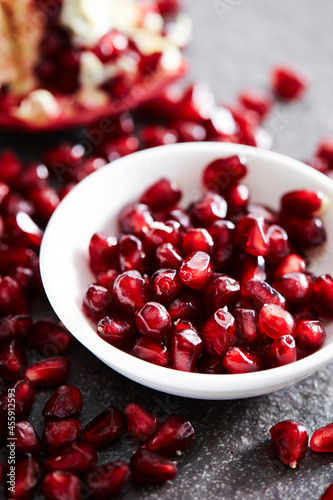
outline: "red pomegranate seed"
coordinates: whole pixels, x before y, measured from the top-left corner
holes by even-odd
[[[57,471],[55,470],[71,472],[75,474],[79,474],[89,469],[93,464],[97,463],[97,454],[94,448],[89,443],[83,442],[73,442],[57,454],[52,455],[45,460],[44,466],[47,471]]]
[[[23,346],[18,341],[14,339],[3,346],[0,352],[0,376],[7,380],[12,381],[22,379],[27,365],[27,354]]]
[[[212,237],[214,244],[213,260],[215,265],[215,269],[219,271],[229,262],[231,258],[233,253],[234,243],[234,235],[235,225],[229,221],[220,220],[213,223],[208,229],[208,231]]]
[[[135,313],[134,318],[138,331],[143,335],[147,335],[153,337],[162,337],[170,331],[171,327],[171,319],[169,314],[165,307],[161,304],[157,302],[147,302],[140,310]]]
[[[121,349],[130,349],[137,334],[136,327],[132,317],[120,310],[118,311],[112,311],[111,313],[100,320],[97,327],[97,333],[102,339],[114,346]]]
[[[28,333],[32,325],[32,318],[28,315],[17,315],[13,316],[9,315],[0,320],[0,342],[9,341],[15,339],[22,339],[26,338]]]
[[[92,318],[96,318],[104,316],[111,308],[113,296],[111,291],[106,288],[96,284],[90,284],[86,290],[83,298],[82,307],[87,316]]]
[[[169,123],[170,127],[175,130],[178,135],[179,142],[190,142],[203,141],[207,138],[207,133],[205,127],[193,121],[185,120],[178,120],[176,119]]]
[[[176,462],[169,460],[168,458],[162,457],[145,449],[139,449],[133,456],[130,464],[132,476],[131,476],[134,483],[143,484],[151,484],[164,482],[172,479],[176,476],[177,470]]]
[[[79,144],[60,143],[60,144],[54,147],[55,148],[48,149],[44,157],[44,161],[48,168],[51,173],[56,174],[57,178],[61,180],[66,176],[66,172],[69,172],[80,164],[83,159],[85,152],[85,150],[83,146]]]
[[[275,278],[280,278],[286,274],[297,273],[301,273],[305,272],[306,268],[306,264],[304,259],[297,254],[291,254],[286,256],[276,269],[275,268],[274,274]]]
[[[179,269],[183,261],[182,256],[178,253],[177,249],[173,247],[170,243],[164,243],[156,249],[155,258],[156,262],[159,267],[165,269]]]
[[[0,311],[5,315],[14,314],[12,315],[23,314],[28,314],[30,308],[26,297],[24,293],[15,280],[8,276],[4,276],[0,281]]]
[[[65,471],[60,471],[56,470],[56,471],[49,473],[44,479],[42,483],[42,488],[43,492],[48,500],[81,500],[81,482],[79,478],[73,474],[69,472]]]
[[[206,229],[200,228],[189,228],[183,236],[182,243],[182,249],[185,256],[196,251],[202,251],[207,253],[211,255],[213,250],[214,243],[212,237]]]
[[[333,423],[329,423],[329,424],[316,430],[313,434],[310,441],[310,446],[313,451],[318,452],[329,452],[329,453],[333,451]]]
[[[42,224],[46,224],[50,218],[60,201],[60,199],[55,189],[49,186],[37,186],[30,189],[29,194],[29,198],[32,202],[36,211],[37,218]]]
[[[275,447],[276,448],[283,463],[293,468],[294,468],[304,459],[308,446],[308,433],[305,427],[297,422],[292,420],[288,420],[277,423],[269,430],[270,434]]]
[[[204,325],[202,329],[204,345],[208,354],[212,356],[216,355],[223,356],[227,351],[231,347],[236,343],[236,330],[234,317],[225,309],[218,309]]]
[[[44,449],[49,453],[53,454],[58,452],[65,447],[78,439],[81,435],[81,425],[78,419],[65,419],[58,421],[51,421],[47,422],[44,428],[42,436],[42,444]]]
[[[289,192],[284,195],[281,199],[281,210],[296,216],[305,217],[316,216],[314,215],[322,214],[325,209],[327,208],[328,200],[325,194],[321,191],[312,191],[303,189],[305,190],[298,190]]]
[[[189,372],[193,372],[195,369],[196,363],[202,351],[203,344],[202,340],[196,331],[190,328],[178,330],[174,329],[171,334],[171,368],[178,370]]]
[[[237,337],[239,342],[243,345],[251,348],[257,346],[263,339],[264,341],[264,336],[260,330],[258,324],[258,315],[256,311],[251,309],[244,309],[240,308],[234,310],[234,315],[237,331]]]
[[[101,156],[105,157],[109,162],[137,151],[139,148],[139,141],[137,137],[132,135],[122,137],[118,138],[113,138],[102,143],[100,147],[97,149],[97,153]],[[113,93],[115,89],[111,89],[110,92]]]
[[[125,407],[124,411],[127,421],[127,427],[130,434],[133,438],[141,442],[146,441],[154,434],[157,429],[159,425],[159,421],[157,417],[153,414],[145,409],[137,403],[130,403]]]
[[[152,296],[155,300],[160,302],[163,304],[168,304],[172,302],[179,295],[181,288],[181,282],[175,269],[161,269],[153,274],[150,280],[149,288]]]
[[[127,49],[128,45],[128,38],[122,33],[116,30],[112,30],[101,38],[98,44],[93,51],[102,62],[105,63],[109,62],[119,56]]]
[[[30,163],[26,165],[20,177],[20,190],[26,190],[30,188],[35,185],[40,186],[45,186],[49,177],[49,173],[47,167],[43,163],[39,163]]]
[[[265,118],[270,111],[273,105],[273,97],[271,93],[267,91],[261,91],[253,89],[243,90],[239,96],[239,101],[241,105],[251,110],[256,112],[261,120]]]
[[[186,89],[180,102],[177,107],[176,115],[178,119],[193,121],[197,122],[209,118],[214,106],[214,98],[210,89],[206,86],[202,84],[193,84]]]
[[[333,168],[333,143],[332,138],[328,137],[326,137],[321,140],[318,145],[317,151],[315,156],[325,160],[328,164],[328,168],[331,169]]]
[[[324,325],[320,320],[303,319],[298,321],[296,329],[296,340],[297,346],[300,350],[308,352],[314,352],[318,350],[323,344],[325,340],[326,336]]]
[[[267,230],[266,234],[269,246],[268,252],[264,259],[270,264],[273,265],[277,265],[287,257],[290,252],[290,249],[288,240],[288,236],[285,230],[281,227],[277,225],[273,224]]]
[[[210,256],[206,252],[197,251],[189,255],[184,261],[179,270],[179,277],[183,284],[191,288],[198,289],[203,289],[209,279],[213,273]]]
[[[322,495],[319,500],[332,500],[333,498],[333,482],[325,491]]]
[[[279,97],[286,100],[292,100],[299,99],[302,95],[306,89],[308,84],[307,78],[299,71],[289,67],[285,66],[278,66],[273,69],[272,76],[272,89],[275,94]]]
[[[182,194],[180,189],[177,183],[166,178],[162,178],[145,190],[140,199],[140,203],[146,204],[153,210],[169,210],[173,208],[179,201]]]
[[[240,253],[234,255],[234,260],[233,267],[235,271],[236,276],[241,284],[254,279],[264,281],[266,278],[266,265],[264,257],[260,256],[256,257],[246,253]]]
[[[246,158],[243,156],[235,156],[237,155],[226,158],[221,158],[213,161],[204,169],[202,181],[207,190],[218,192],[216,193],[224,193],[230,189],[230,187],[235,185],[247,174]]]
[[[28,268],[20,267],[16,267],[16,268],[10,271],[9,274],[18,284],[21,289],[24,293],[26,293],[30,291],[33,285],[34,277],[34,273],[32,269]]]
[[[313,288],[313,300],[314,304],[320,315],[326,318],[333,318],[333,279],[331,275],[326,274],[320,276],[314,281]]]
[[[14,492],[8,489],[9,487],[9,481],[6,485],[6,497],[10,500],[23,500],[31,498],[32,495],[39,482],[39,480],[41,473],[39,464],[32,458],[31,454],[28,454],[23,458],[15,463],[15,490]],[[7,467],[7,475],[9,471],[9,464]]]
[[[250,197],[250,192],[247,186],[242,184],[237,185],[229,187],[231,188],[224,194],[226,199],[228,207],[228,217],[232,217],[238,215],[244,214],[246,213]]]
[[[161,366],[167,366],[169,362],[169,356],[168,351],[165,345],[159,340],[151,337],[146,336],[138,339],[135,343],[133,348],[131,352],[132,355],[141,359],[152,363]]]
[[[109,406],[85,426],[82,433],[83,439],[93,446],[98,448],[114,440],[122,435],[126,427],[126,420],[122,411],[112,406]]]
[[[125,233],[132,233],[139,237],[144,235],[150,228],[154,220],[148,206],[143,204],[134,203],[128,205],[122,209],[119,215],[119,222],[120,230]]]
[[[15,154],[10,149],[6,149],[1,152],[0,159],[0,179],[1,181],[15,186],[19,180],[22,170],[21,164]]]
[[[185,451],[190,446],[194,439],[194,429],[188,420],[182,417],[174,415],[171,415],[164,421],[155,433],[145,444],[143,448],[159,455],[167,456],[178,451]]]
[[[108,269],[97,274],[97,283],[102,286],[109,289],[111,291],[112,291],[114,282],[119,273],[114,269]]]
[[[15,416],[17,420],[22,420],[26,419],[29,415],[33,405],[35,398],[35,392],[34,388],[28,381],[24,380],[20,380],[12,384],[7,389],[5,398],[7,399],[6,405],[8,405],[8,394],[10,393],[14,394],[15,402]]]
[[[5,273],[14,267],[31,267],[35,254],[32,250],[22,247],[14,247],[3,244],[0,244],[0,272]]]
[[[141,132],[141,135],[145,148],[150,148],[164,145],[173,144],[178,142],[178,134],[174,129],[167,127],[159,125],[150,125],[143,128]]]
[[[53,420],[57,420],[72,417],[76,417],[80,414],[82,407],[82,398],[81,391],[76,387],[72,385],[62,385],[55,391],[45,404],[42,412],[43,416],[47,419]]]
[[[267,352],[267,362],[269,367],[272,368],[285,365],[296,361],[297,357],[296,346],[295,341],[292,335],[286,334],[274,340]]]
[[[303,251],[322,246],[326,242],[327,238],[326,232],[321,219],[317,217],[312,217],[304,218],[293,216],[288,214],[281,217],[281,224],[285,229],[292,244],[297,248]]]
[[[206,355],[201,357],[198,368],[200,373],[215,374],[220,374],[225,373],[225,369],[223,363],[223,358],[219,356],[210,356]]]
[[[165,15],[168,14],[173,13],[181,8],[182,2],[183,4],[182,0],[157,0],[157,6],[161,15]]]
[[[157,221],[152,223],[150,229],[146,233],[144,239],[144,246],[149,252],[154,253],[159,246],[165,243],[171,243],[174,247],[179,248],[181,244],[181,240],[182,236],[181,231],[181,227],[179,223],[171,220],[172,221],[161,222]]]
[[[213,276],[208,282],[204,291],[204,298],[207,311],[213,312],[220,308],[226,307],[227,305],[228,309],[233,309],[238,301],[240,297],[240,285],[238,281],[229,276],[225,275],[215,277]]]
[[[248,215],[240,219],[236,226],[235,235],[235,243],[244,251],[254,256],[264,256],[268,254],[269,250],[269,241],[266,233],[264,219],[250,215]]]
[[[264,304],[259,313],[259,326],[261,331],[271,338],[276,339],[284,335],[290,335],[295,338],[296,333],[295,329],[296,325],[295,321],[292,315],[282,307],[273,303],[267,303],[269,304]]]
[[[98,232],[93,235],[90,241],[89,246],[89,250],[90,266],[93,272],[96,274],[111,268],[116,269],[118,265],[118,245],[117,238],[102,232]]]
[[[317,312],[311,304],[300,304],[298,305],[294,305],[292,308],[292,313],[296,322],[297,322],[303,319],[312,320],[317,320],[318,318],[318,314]]]
[[[136,270],[142,273],[146,271],[146,257],[142,244],[141,240],[135,236],[131,235],[124,235],[119,238],[119,267],[121,272]]]
[[[95,499],[107,499],[119,493],[128,481],[130,477],[130,468],[125,462],[121,461],[108,462],[110,463],[97,466],[87,473],[85,477],[85,483],[88,489],[88,490]]]
[[[40,246],[43,234],[42,230],[35,223],[29,214],[19,210],[15,215],[9,214],[4,217],[4,230],[7,235],[7,242],[17,246],[29,247],[34,250],[38,250]]]
[[[24,421],[20,421],[15,423],[15,440],[16,438],[15,447],[17,454],[32,453],[40,451],[40,441],[35,429],[31,423]]]
[[[258,371],[262,368],[262,363],[260,357],[256,353],[243,349],[239,347],[231,347],[226,353],[223,358],[223,364],[227,372],[232,374],[239,373],[246,373]]]
[[[58,355],[67,353],[70,349],[73,343],[73,339],[72,335],[59,324],[54,322],[51,320],[40,320],[33,324],[29,334],[29,339],[37,350],[44,356]]]
[[[308,303],[311,298],[312,292],[312,284],[310,278],[306,274],[300,273],[291,273],[283,276],[274,281],[273,285],[276,290],[284,296],[288,303],[293,304],[304,303]]]
[[[141,274],[137,271],[134,270],[125,272],[117,276],[113,286],[113,295],[116,302],[123,311],[130,314],[134,314],[136,310],[140,309],[148,300],[148,296],[146,283]]]
[[[61,356],[55,356],[57,357],[48,358],[37,362],[29,367],[26,371],[26,377],[31,384],[38,387],[60,385],[66,383],[69,375],[69,370],[70,364],[68,358]]]
[[[212,192],[208,192],[199,200],[193,204],[190,210],[190,215],[192,223],[195,227],[199,227],[206,228],[212,225],[215,221],[225,219],[227,212],[227,204],[224,198],[218,194]]]
[[[190,290],[181,290],[177,298],[171,303],[167,307],[169,313],[172,320],[175,321],[178,319],[192,321],[198,320],[202,315],[202,300],[201,296],[197,294]]]
[[[241,289],[241,301],[243,306],[252,309],[259,310],[266,304],[276,305],[281,307],[285,307],[285,300],[283,296],[276,290],[266,282],[260,279],[251,279],[242,284]]]

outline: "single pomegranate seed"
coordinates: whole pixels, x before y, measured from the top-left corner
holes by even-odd
[[[251,110],[256,112],[261,120],[263,120],[271,110],[273,103],[273,97],[271,93],[267,91],[260,91],[258,90],[251,89],[245,90],[239,95],[239,101],[241,105]]]
[[[183,261],[182,256],[178,253],[177,249],[173,247],[170,243],[164,243],[156,249],[155,258],[157,264],[159,268],[168,269],[166,268],[173,269],[179,269]]]
[[[207,86],[200,84],[195,84],[190,86],[186,89],[180,102],[177,107],[177,111],[176,115],[178,119],[184,120],[188,120],[197,122],[209,118],[213,109],[214,103],[214,98],[211,91]]]
[[[14,215],[9,214],[4,217],[4,230],[7,235],[7,242],[17,246],[28,247],[35,250],[39,249],[42,240],[43,232],[32,219],[29,214],[22,211],[20,211]]]
[[[30,330],[32,324],[32,320],[30,316],[26,315],[17,315],[13,316],[9,315],[0,320],[0,342],[9,341],[15,339],[24,339],[27,335]]]
[[[310,446],[313,451],[318,452],[333,452],[333,422],[327,425],[316,430],[313,434],[310,441]]]
[[[103,36],[100,40],[98,44],[94,49],[94,52],[100,60],[104,63],[109,62],[114,59],[120,55],[127,49],[128,45],[128,38],[122,33],[115,30],[111,30],[110,32]]]
[[[200,373],[215,374],[220,374],[225,373],[225,369],[223,363],[223,358],[219,356],[210,356],[206,355],[201,357],[198,368]]]
[[[207,136],[207,132],[205,127],[193,121],[183,120],[174,120],[169,124],[171,128],[175,130],[178,135],[179,142],[189,142],[204,141]]]
[[[73,474],[69,472],[65,471],[56,471],[49,473],[44,479],[42,483],[42,488],[43,492],[48,500],[81,500],[81,482],[79,478]]]
[[[16,438],[15,447],[17,454],[32,453],[39,452],[40,446],[40,441],[35,429],[31,423],[25,421],[21,421],[15,423],[15,440]]]
[[[297,356],[296,347],[295,341],[292,335],[286,334],[274,340],[267,352],[267,362],[269,367],[271,368],[285,365],[296,361]]]
[[[259,326],[261,331],[271,338],[276,339],[284,335],[291,335],[293,338],[296,334],[296,330],[295,332],[296,325],[295,321],[292,315],[282,307],[273,303],[267,303],[269,304],[264,304],[259,313]]]
[[[207,282],[213,273],[210,256],[206,252],[197,251],[189,255],[184,261],[179,270],[179,277],[183,284],[191,288],[198,289],[204,288]]]
[[[286,100],[290,100],[299,99],[306,89],[308,84],[307,79],[303,74],[296,70],[292,68],[284,66],[278,66],[273,69],[272,78],[272,89],[275,94],[279,97]]]
[[[71,417],[75,417],[79,415],[81,411],[82,407],[82,398],[81,391],[73,385],[63,385],[58,388],[48,400],[45,405],[42,411],[43,416],[47,419],[53,420],[57,420]]]
[[[139,237],[143,235],[149,230],[154,220],[152,216],[149,208],[147,205],[136,203],[127,205],[120,213],[119,216],[119,225],[122,232],[127,233],[132,233]]]
[[[26,165],[20,177],[20,190],[26,190],[30,188],[35,185],[40,186],[45,186],[49,177],[49,173],[47,167],[42,163],[30,163]]]
[[[29,305],[26,297],[22,290],[14,279],[8,276],[6,276],[0,280],[0,310],[2,314],[6,315],[29,314]]]
[[[93,272],[97,274],[108,269],[112,268],[116,269],[118,262],[118,245],[117,238],[113,236],[100,232],[93,235],[90,241],[89,246],[89,250],[90,266]]]
[[[313,286],[313,300],[314,304],[320,315],[326,318],[330,318],[333,317],[333,279],[331,275],[322,275],[315,279]]]
[[[333,482],[325,491],[322,495],[319,500],[332,500],[333,498]]]
[[[285,300],[283,296],[266,282],[262,280],[258,279],[251,279],[242,284],[241,289],[241,301],[243,306],[249,308],[258,310],[261,309],[264,304],[269,304],[276,305],[281,307],[285,307]]]
[[[126,427],[126,420],[122,411],[112,406],[109,406],[84,427],[82,434],[83,439],[95,447],[100,447],[114,440],[122,435]]]
[[[97,278],[97,283],[102,286],[109,289],[111,292],[113,289],[113,285],[115,280],[118,275],[118,271],[114,269],[108,269],[108,270],[98,273]]]
[[[234,243],[234,234],[235,226],[232,222],[228,221],[224,221],[220,220],[215,222],[208,228],[208,232],[209,232],[213,239],[214,245],[213,260],[215,265],[216,270],[220,270],[229,262],[231,258],[233,253]]]
[[[90,468],[93,464],[97,463],[97,454],[94,448],[89,443],[83,442],[73,442],[57,454],[51,455],[44,463],[46,471],[57,471],[55,470],[71,472],[75,474],[79,474]]]
[[[167,306],[168,311],[172,320],[175,321],[178,319],[192,321],[198,320],[202,315],[202,300],[201,296],[197,294],[190,290],[182,290],[174,301]]]
[[[306,274],[300,273],[291,273],[283,276],[274,281],[273,285],[276,290],[284,296],[288,303],[292,304],[303,303],[307,303],[311,299],[312,291],[312,284],[310,278]]]
[[[139,272],[134,270],[132,271],[128,271],[118,275],[114,283],[113,290],[113,295],[116,302],[123,311],[130,314],[134,314],[136,310],[140,309],[148,300],[147,286],[145,281]]]
[[[230,189],[230,187],[235,185],[247,174],[246,158],[243,156],[233,156],[226,158],[221,158],[213,161],[205,168],[202,180],[204,185],[208,190],[217,192],[218,193],[224,193]]]
[[[200,228],[189,228],[183,236],[182,245],[182,249],[185,256],[196,251],[200,251],[205,252],[211,255],[213,250],[214,243],[212,237],[206,229]]]
[[[178,134],[174,129],[161,126],[154,125],[150,125],[143,128],[141,132],[142,139],[144,143],[145,148],[150,148],[164,145],[173,144],[178,142]]]
[[[333,142],[331,138],[327,137],[328,138],[324,138],[319,142],[316,154],[316,157],[326,160],[328,164],[328,168],[331,169],[333,168]]]
[[[17,420],[22,420],[26,419],[29,415],[35,399],[35,392],[34,388],[28,381],[24,380],[20,380],[16,382],[9,386],[6,392],[6,399],[7,401],[9,392],[14,393],[15,403],[15,416]],[[8,401],[6,403],[8,406]]]
[[[85,477],[85,483],[93,498],[98,499],[106,499],[119,493],[128,481],[130,477],[130,468],[125,462],[121,461],[108,462],[110,463],[97,466],[87,473]]]
[[[231,347],[226,353],[223,358],[223,364],[225,368],[228,373],[247,373],[257,371],[261,369],[262,365],[260,357],[256,353],[245,350],[239,347]]]
[[[265,257],[266,262],[273,265],[278,265],[283,259],[287,257],[290,252],[290,249],[288,240],[288,236],[285,230],[281,227],[274,224],[269,226],[266,233],[269,247],[267,255]]]
[[[243,309],[239,308],[234,310],[234,315],[237,331],[237,337],[239,342],[243,345],[251,348],[257,346],[263,339],[264,341],[264,336],[260,330],[258,324],[258,314],[255,310],[249,309]]]
[[[85,150],[83,146],[79,144],[60,143],[60,144],[54,147],[55,148],[48,149],[44,157],[44,161],[48,168],[51,173],[55,173],[60,181],[66,172],[71,170],[78,166],[84,158]]]
[[[119,263],[120,271],[123,272],[132,270],[136,270],[140,272],[145,272],[146,264],[146,257],[142,244],[141,240],[136,237],[132,235],[125,235],[120,237],[119,242]]]
[[[306,264],[304,259],[297,254],[291,254],[286,256],[275,270],[274,273],[275,278],[280,278],[286,274],[295,273],[301,273],[305,272],[306,268]]]
[[[161,222],[156,221],[151,224],[151,227],[148,232],[146,232],[144,239],[144,246],[149,252],[154,253],[159,246],[165,243],[171,243],[174,247],[179,248],[181,244],[181,240],[182,236],[181,231],[181,227],[179,223],[175,221],[171,221]]]
[[[28,454],[23,458],[15,463],[15,490],[14,492],[8,489],[9,487],[9,481],[6,485],[6,498],[13,500],[21,500],[30,499],[35,489],[38,484],[41,473],[39,464],[32,458],[31,454]],[[9,466],[7,466],[7,474],[9,471]]]
[[[191,328],[178,330],[174,329],[171,334],[171,367],[174,369],[183,371],[192,372],[195,370],[196,363],[202,351],[203,344],[202,340],[196,331]]]
[[[292,191],[285,194],[281,199],[281,210],[296,216],[307,217],[318,215],[324,213],[325,209],[327,208],[328,200],[325,194],[321,191],[300,190],[296,191]]]
[[[31,188],[29,192],[29,198],[32,202],[35,208],[38,219],[42,224],[46,224],[50,218],[60,201],[59,197],[57,193],[52,187],[48,186],[40,186]]]
[[[88,317],[95,318],[102,317],[110,310],[113,296],[111,291],[106,288],[96,284],[90,284],[86,290],[83,299],[82,306],[84,311]]]
[[[14,267],[31,267],[35,254],[32,250],[22,247],[14,247],[2,244],[0,244],[0,272],[5,273]]]
[[[159,455],[167,456],[178,451],[185,451],[190,446],[194,439],[194,430],[189,421],[182,417],[174,415],[171,415],[164,421],[155,433],[145,444],[143,448]]]
[[[163,482],[171,480],[176,476],[177,470],[176,462],[169,460],[168,458],[162,457],[145,449],[139,449],[133,456],[130,463],[132,475],[132,479],[134,483],[145,484],[151,484]]]
[[[159,421],[157,417],[153,414],[145,409],[137,403],[130,403],[125,407],[124,411],[127,421],[127,427],[129,432],[133,438],[141,442],[146,441],[154,434],[158,427]]]
[[[121,349],[127,349],[131,348],[133,341],[137,335],[136,327],[132,317],[120,310],[118,311],[114,311],[100,320],[97,327],[97,333],[101,338],[112,345]]]
[[[22,379],[24,376],[25,369],[27,365],[27,354],[23,346],[17,340],[13,340],[6,343],[2,348],[0,352],[0,376],[10,381]]]
[[[227,204],[224,198],[218,194],[213,192],[208,192],[199,200],[193,204],[190,210],[190,214],[191,220],[194,226],[199,227],[206,228],[213,224],[215,221],[225,219],[227,212]]]
[[[327,238],[326,232],[321,219],[317,217],[302,218],[294,216],[288,214],[281,217],[281,224],[285,229],[291,242],[294,246],[302,251],[304,251],[321,246],[326,242]]]
[[[266,278],[266,266],[264,257],[260,256],[256,257],[246,253],[240,253],[234,255],[234,260],[233,267],[236,272],[236,276],[241,284],[243,284],[250,280],[260,280],[264,281]]]
[[[236,343],[236,330],[234,317],[229,312],[224,309],[218,309],[203,326],[202,330],[204,343],[207,353],[212,356],[216,355],[223,356],[227,351],[231,347]]]
[[[241,218],[237,224],[235,232],[235,243],[245,252],[255,256],[264,256],[268,254],[269,250],[269,241],[265,229],[265,225],[263,219],[249,215]]]
[[[220,308],[226,307],[227,305],[228,309],[233,309],[238,301],[240,297],[240,286],[239,282],[232,278],[226,275],[222,275],[215,277],[213,276],[208,282],[204,291],[204,298],[207,310],[213,312]]]
[[[168,304],[172,302],[179,294],[181,289],[181,282],[175,269],[161,269],[153,274],[151,278],[149,287],[152,297],[163,304]]]
[[[179,201],[182,194],[180,189],[177,183],[166,178],[162,178],[154,184],[147,189],[142,195],[140,199],[140,203],[146,204],[153,210],[169,210],[173,208]]]
[[[300,350],[308,352],[314,352],[318,350],[323,344],[325,340],[326,336],[324,325],[320,320],[313,320],[303,319],[298,321],[296,329],[296,340],[297,346]]]
[[[26,293],[30,291],[33,285],[34,277],[34,273],[32,269],[28,268],[20,267],[15,267],[17,268],[10,270],[9,275],[16,281],[23,292]]]
[[[138,339],[135,343],[133,348],[131,352],[132,355],[141,359],[152,363],[161,366],[167,366],[169,362],[169,356],[168,351],[165,345],[159,340],[151,337],[146,336]]]
[[[132,135],[128,135],[123,137],[113,138],[102,143],[100,147],[98,148],[97,153],[101,156],[105,157],[110,162],[114,160],[132,153],[139,149],[139,142],[138,138]],[[113,93],[115,89],[111,89],[110,92]]]
[[[182,0],[157,0],[157,6],[161,15],[165,15],[168,14],[173,13],[181,8],[182,2],[183,4]]]
[[[308,446],[308,433],[305,427],[297,422],[292,420],[288,420],[277,423],[269,430],[270,434],[275,447],[276,448],[283,463],[293,468],[294,468],[304,459]]]
[[[190,218],[188,214],[184,209],[180,208],[176,208],[170,211],[169,211],[165,219],[163,220],[173,220],[180,223],[181,227],[185,231],[191,227],[191,223]]]
[[[22,171],[22,167],[18,159],[12,150],[6,149],[1,152],[0,159],[0,180],[11,185],[16,185],[19,180]]]
[[[38,387],[58,385],[66,383],[69,375],[69,369],[70,365],[69,361],[66,357],[62,356],[55,356],[57,357],[48,358],[37,362],[29,367],[26,371],[26,377],[31,384]]]
[[[65,419],[60,421],[51,421],[47,422],[44,428],[42,436],[42,445],[46,451],[53,454],[58,452],[65,447],[78,439],[81,435],[81,426],[80,422],[76,419]]]
[[[247,186],[242,184],[237,185],[229,187],[231,188],[224,194],[226,199],[228,208],[228,217],[244,214],[246,213],[250,197],[250,192]]]
[[[165,307],[161,304],[156,302],[147,302],[140,310],[135,313],[134,318],[138,331],[143,335],[147,335],[153,337],[161,337],[165,335],[170,331],[171,327],[171,319],[169,314]]]
[[[41,320],[34,323],[29,333],[29,339],[37,350],[44,356],[60,355],[68,352],[73,343],[73,339],[72,335],[59,324],[49,320]]]

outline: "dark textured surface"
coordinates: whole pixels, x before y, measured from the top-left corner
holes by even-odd
[[[162,500],[269,499],[293,500],[297,499],[316,500],[333,479],[332,456],[319,456],[309,451],[305,459],[296,470],[291,470],[280,462],[270,442],[268,429],[277,422],[289,418],[301,421],[310,431],[333,420],[333,363],[307,379],[289,388],[270,395],[245,400],[216,402],[189,400],[165,395],[143,387],[122,377],[104,365],[79,344],[75,343],[71,356],[72,363],[70,381],[82,390],[84,402],[82,417],[83,425],[110,404],[124,408],[127,403],[136,401],[157,414],[162,419],[174,412],[188,417],[195,428],[196,436],[194,444],[179,460],[179,473],[174,481],[159,487],[139,488],[128,486],[118,498]],[[333,67],[333,37],[332,33],[333,5],[329,0],[251,0],[191,0],[186,9],[194,21],[194,38],[188,53],[193,67],[191,77],[210,83],[219,102],[231,102],[240,89],[249,86],[263,88],[267,86],[269,68],[276,62],[288,62],[309,70],[313,79],[311,88],[302,102],[286,106],[278,105],[265,126],[274,136],[274,149],[301,159],[309,157],[314,150],[318,137],[332,133],[333,124],[333,101],[332,97]],[[100,462],[116,459],[129,460],[136,445],[129,437],[123,437],[120,441],[111,445],[100,454]],[[40,411],[52,391],[39,391],[31,419],[41,433],[44,422]],[[26,150],[27,142],[18,137],[11,141]]]

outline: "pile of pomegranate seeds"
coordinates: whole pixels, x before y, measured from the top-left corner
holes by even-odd
[[[328,275],[316,276],[307,269],[306,256],[308,250],[319,247],[326,242],[326,233],[320,216],[327,208],[326,196],[321,192],[301,189],[287,193],[281,198],[279,212],[251,203],[234,204],[230,193],[240,189],[247,170],[246,159],[238,155],[212,161],[203,171],[202,180],[207,192],[185,209],[179,204],[182,193],[176,182],[164,178],[147,188],[138,201],[125,207],[119,215],[120,236],[98,233],[92,236],[89,247],[90,266],[97,280],[88,287],[83,298],[83,310],[89,318],[96,322],[98,335],[110,344],[151,363],[188,372],[217,373],[246,373],[286,365],[319,350],[326,337],[323,318],[333,318],[333,278]]]

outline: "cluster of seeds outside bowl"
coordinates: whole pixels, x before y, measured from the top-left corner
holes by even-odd
[[[183,206],[202,197],[203,192],[201,182],[203,169],[215,159],[237,155],[245,155],[248,172],[242,183],[250,187],[252,210],[259,210],[258,203],[278,210],[281,196],[290,191],[301,189],[323,191],[331,203],[332,197],[332,188],[325,177],[291,159],[276,154],[247,147],[228,144],[202,144],[198,143],[159,148],[137,154],[121,160],[91,176],[72,191],[55,212],[44,237],[41,255],[42,278],[50,301],[59,317],[75,336],[102,360],[128,377],[151,387],[180,395],[213,399],[245,397],[268,392],[284,387],[310,374],[332,358],[332,346],[330,342],[330,325],[327,329],[327,338],[322,349],[294,363],[255,373],[228,374],[188,373],[169,369],[145,362],[115,348],[98,337],[94,326],[85,316],[81,308],[83,293],[88,284],[95,280],[89,271],[87,252],[92,235],[98,231],[105,231],[110,234],[118,234],[117,222],[119,211],[130,202],[136,201],[142,192],[163,176],[176,180],[184,191]],[[332,244],[332,236],[328,230],[326,244],[313,256],[310,270],[315,276],[331,272],[329,250]],[[328,210],[323,219],[326,229],[331,227],[332,211]],[[314,319],[309,312],[298,310],[297,319]],[[326,239],[321,223],[317,223],[321,237],[314,246]],[[271,306],[264,309],[266,317],[272,315]],[[67,285],[66,291],[62,284],[64,279]],[[51,261],[60,264],[49,266]],[[262,325],[266,321],[262,313]]]

